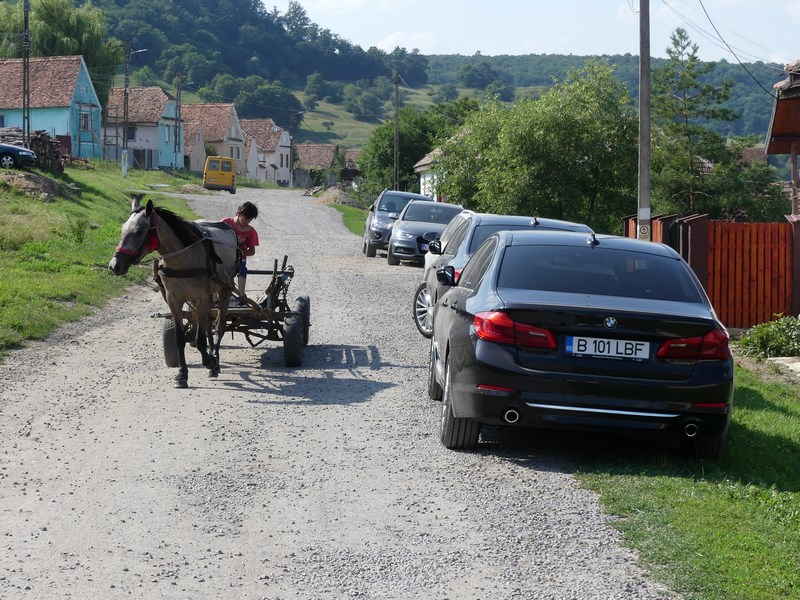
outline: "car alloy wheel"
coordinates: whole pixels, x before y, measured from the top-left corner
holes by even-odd
[[[433,330],[433,307],[431,297],[427,290],[427,286],[424,282],[417,287],[415,293],[413,307],[413,316],[415,324],[420,334],[427,338],[431,337]]]

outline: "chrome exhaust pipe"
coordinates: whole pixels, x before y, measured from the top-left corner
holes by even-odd
[[[694,423],[689,423],[685,426],[684,431],[686,437],[691,438],[695,437],[699,432],[699,427]]]
[[[503,418],[506,423],[513,424],[519,421],[520,416],[518,412],[514,409],[507,409],[503,415]]]

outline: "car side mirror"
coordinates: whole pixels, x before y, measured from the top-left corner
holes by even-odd
[[[396,220],[400,217],[399,213],[395,212],[392,212],[388,214],[388,217],[391,219]]]
[[[375,210],[375,205],[371,205],[369,209],[369,212],[373,212],[374,214]]]
[[[429,231],[431,232],[425,232],[422,236],[424,240],[430,243],[437,239],[438,234],[434,231]]]
[[[438,282],[447,287],[452,287],[456,285],[455,267],[448,265],[436,271],[436,274]]]
[[[431,241],[428,245],[428,252],[434,255],[441,255],[441,241],[438,239]]]

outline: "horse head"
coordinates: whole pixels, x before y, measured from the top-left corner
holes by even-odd
[[[154,206],[152,200],[148,200],[145,206],[141,205],[142,194],[134,194],[131,206],[131,214],[127,221],[122,225],[121,238],[114,254],[108,266],[115,275],[123,275],[127,273],[131,265],[139,262],[142,257],[157,249],[158,245],[158,239],[156,231]]]

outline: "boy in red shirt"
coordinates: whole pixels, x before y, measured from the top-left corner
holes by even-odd
[[[242,253],[242,258],[241,265],[237,280],[239,293],[245,297],[245,290],[247,273],[246,258],[255,254],[255,248],[259,245],[259,241],[257,232],[249,223],[258,216],[258,208],[252,203],[248,201],[238,207],[235,217],[227,217],[221,220],[232,226],[237,236],[238,246]]]

